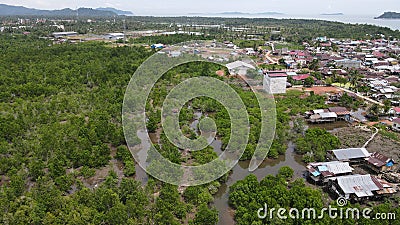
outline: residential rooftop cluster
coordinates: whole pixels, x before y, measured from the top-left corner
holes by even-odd
[[[367,199],[372,199],[379,198],[397,193],[398,189],[396,185],[399,181],[396,177],[399,177],[397,163],[393,159],[376,152],[370,154],[366,148],[350,148],[348,149],[340,149],[329,151],[328,158],[332,161],[324,162],[311,163],[307,165],[307,172],[309,180],[314,183],[326,186],[329,191],[336,196],[345,198],[354,201],[361,202]]]
[[[384,99],[394,99],[393,93],[397,93],[398,89],[394,85],[399,83],[400,63],[399,65],[400,41],[396,40],[388,40],[383,38],[376,40],[357,40],[359,41],[329,39],[325,37],[321,37],[311,42],[303,43],[304,50],[291,50],[287,48],[278,49],[272,48],[272,56],[279,58],[281,63],[286,66],[286,70],[290,69],[298,71],[302,70],[306,68],[318,73],[319,75],[317,84],[329,84],[341,77],[349,82],[352,75],[356,72],[360,77],[358,81],[364,85],[370,87],[372,92],[378,93],[372,97],[379,100]],[[298,77],[293,77],[294,84],[299,81]],[[300,78],[306,79],[308,74]]]

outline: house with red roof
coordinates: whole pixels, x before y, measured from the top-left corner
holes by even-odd
[[[378,173],[388,172],[392,172],[396,171],[397,167],[397,163],[392,159],[388,157],[377,152],[373,152],[370,157],[366,159],[366,164],[369,168]]]
[[[377,58],[384,58],[385,56],[386,55],[378,51],[374,51],[372,54]]]
[[[295,76],[291,77],[294,79],[292,80],[299,81],[304,81],[312,75],[308,74],[302,74],[300,75]],[[314,80],[317,81],[317,79],[313,77]]]
[[[293,76],[291,78],[294,82],[295,85],[300,85],[304,84],[305,80],[310,77],[312,77],[314,79],[315,83],[318,81],[315,77],[313,77],[309,74],[299,74],[301,75]]]
[[[393,114],[400,115],[400,107],[396,107],[391,110]]]
[[[328,43],[321,43],[320,46],[323,47],[332,47],[332,43],[330,42],[326,42]]]

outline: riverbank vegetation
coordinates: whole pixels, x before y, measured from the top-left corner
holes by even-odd
[[[238,79],[218,76],[215,71],[223,70],[227,70],[220,65],[208,63],[189,63],[173,69],[163,76],[163,78],[156,83],[150,95],[151,103],[149,101],[147,105],[149,121],[147,125],[149,130],[154,132],[162,128],[160,114],[162,105],[167,95],[174,86],[186,79],[201,76],[210,76],[227,82],[238,94],[244,103],[250,116],[249,121],[251,125],[249,141],[245,153],[240,160],[249,160],[254,154],[260,134],[261,126],[261,114],[257,99],[252,91],[248,88],[246,83]],[[218,138],[222,143],[222,149],[216,149],[224,151],[230,139],[231,129],[231,124],[228,112],[219,102],[213,99],[204,97],[194,99],[185,105],[179,115],[181,128],[186,136],[193,139],[199,137],[198,131],[190,126],[195,120],[195,113],[202,115],[198,120],[208,117],[213,119],[217,126],[217,134]],[[289,118],[282,114],[277,114],[277,120],[276,137],[269,152],[268,157],[275,158],[285,153],[287,148],[287,142]],[[202,153],[191,154],[192,156],[186,156],[190,161],[194,159],[194,163],[204,164],[216,158],[215,152],[203,150]],[[173,156],[166,154],[165,156],[174,162],[179,163],[183,161],[182,157],[179,153],[179,149],[175,148],[171,151],[172,146],[163,142],[160,148],[161,152],[174,152]],[[161,129],[161,140],[168,141]],[[228,75],[228,70],[224,72]]]
[[[339,210],[343,209],[343,213],[348,209],[355,208],[361,212],[368,206],[364,206],[357,204],[354,205],[350,204],[342,208],[336,205],[336,202],[331,202],[329,197],[320,190],[307,186],[303,178],[294,179],[291,175],[293,171],[290,167],[282,167],[276,176],[271,175],[267,176],[260,181],[258,181],[256,176],[252,175],[247,176],[244,180],[240,180],[230,187],[229,204],[235,211],[235,220],[239,225],[256,224],[333,224],[337,225],[354,224],[373,224],[385,225],[388,224],[396,224],[397,219],[387,220],[373,220],[364,218],[361,214],[359,220],[350,216],[348,219],[341,219],[329,217],[328,211],[322,212],[323,208],[331,207],[336,208],[339,216]],[[399,207],[391,207],[399,204],[399,198],[387,199],[384,204],[378,204],[370,203],[369,208],[372,208],[371,218],[375,218],[378,213],[395,213],[397,216],[400,212]],[[310,214],[306,211],[303,217],[302,209],[315,209],[316,215],[314,220],[312,213]],[[298,209],[299,215],[294,211],[289,215],[290,209]],[[259,218],[258,213],[264,218]],[[286,215],[286,220],[281,217]],[[318,217],[322,214],[324,215],[322,218]],[[283,209],[285,213],[281,214]]]
[[[304,136],[297,139],[296,142],[296,152],[299,154],[304,155],[303,160],[308,163],[318,161],[326,161],[326,155],[328,150],[332,150],[340,148],[340,140],[335,136],[331,134],[324,129],[317,128],[313,128],[306,131]]]
[[[287,121],[292,121],[292,128],[286,128],[291,131],[290,133],[290,139],[293,140],[296,145],[296,152],[301,155],[303,155],[303,159],[305,162],[320,161],[324,161],[327,151],[338,148],[340,145],[339,139],[323,129],[315,128],[306,130],[306,126],[305,121],[302,116],[303,116],[305,112],[316,109],[326,108],[325,102],[325,98],[322,96],[312,94],[308,95],[300,91],[288,91],[287,94],[277,97],[277,114],[286,115]]]
[[[1,91],[0,163],[0,219],[9,224],[62,224],[66,221],[70,221],[74,224],[102,223],[111,224],[134,224],[150,222],[162,224],[178,224],[186,222],[196,224],[215,224],[218,219],[216,212],[210,205],[212,198],[228,175],[213,183],[197,187],[199,195],[189,194],[191,189],[183,192],[184,199],[179,198],[178,187],[172,187],[150,179],[146,187],[132,179],[136,174],[135,164],[125,144],[120,115],[125,88],[136,68],[154,52],[142,47],[123,47],[111,48],[105,43],[91,43],[52,45],[49,41],[36,39],[28,36],[0,36],[2,55],[0,66],[2,70],[0,87]],[[241,81],[217,76],[215,72],[224,68],[217,64],[188,64],[174,69],[166,74],[166,79],[157,84],[150,97],[155,105],[149,106],[149,131],[159,131],[160,111],[158,107],[171,85],[178,84],[182,78],[204,75],[212,76],[225,81],[233,87],[245,103],[252,124],[250,141],[242,160],[250,159],[255,149],[260,130],[261,117],[258,104],[254,95]],[[215,120],[218,128],[218,135],[224,148],[229,140],[230,130],[229,116],[222,105],[210,98],[196,98],[185,106],[180,115],[182,129],[189,138],[196,138],[199,134],[189,126],[193,123],[195,113],[202,112],[202,118],[207,116]],[[216,158],[216,153],[209,148],[193,154],[190,159],[181,156],[181,152],[167,140],[164,134],[160,132],[160,152],[175,163],[204,164]],[[272,158],[285,153],[289,119],[285,114],[278,114],[277,135],[269,154]],[[85,215],[77,217],[73,215]]]

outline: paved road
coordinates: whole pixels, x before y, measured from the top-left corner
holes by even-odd
[[[272,58],[271,58],[270,54],[271,56],[271,51],[268,51],[265,57],[266,57],[267,60],[272,64],[278,64],[279,62],[275,60]]]
[[[277,64],[280,63],[272,58],[271,57],[271,53],[275,51],[275,47],[273,42],[270,42],[270,43],[272,50],[273,51],[268,51],[265,56],[265,57],[270,63],[271,64]]]

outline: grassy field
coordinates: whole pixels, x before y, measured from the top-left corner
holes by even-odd
[[[275,43],[274,45],[276,50],[277,49],[288,48],[290,50],[304,50],[304,47],[302,45],[298,45],[291,43]]]
[[[344,88],[349,89],[354,87],[355,86],[350,83],[345,84],[345,85],[338,83],[333,83],[332,85]]]

